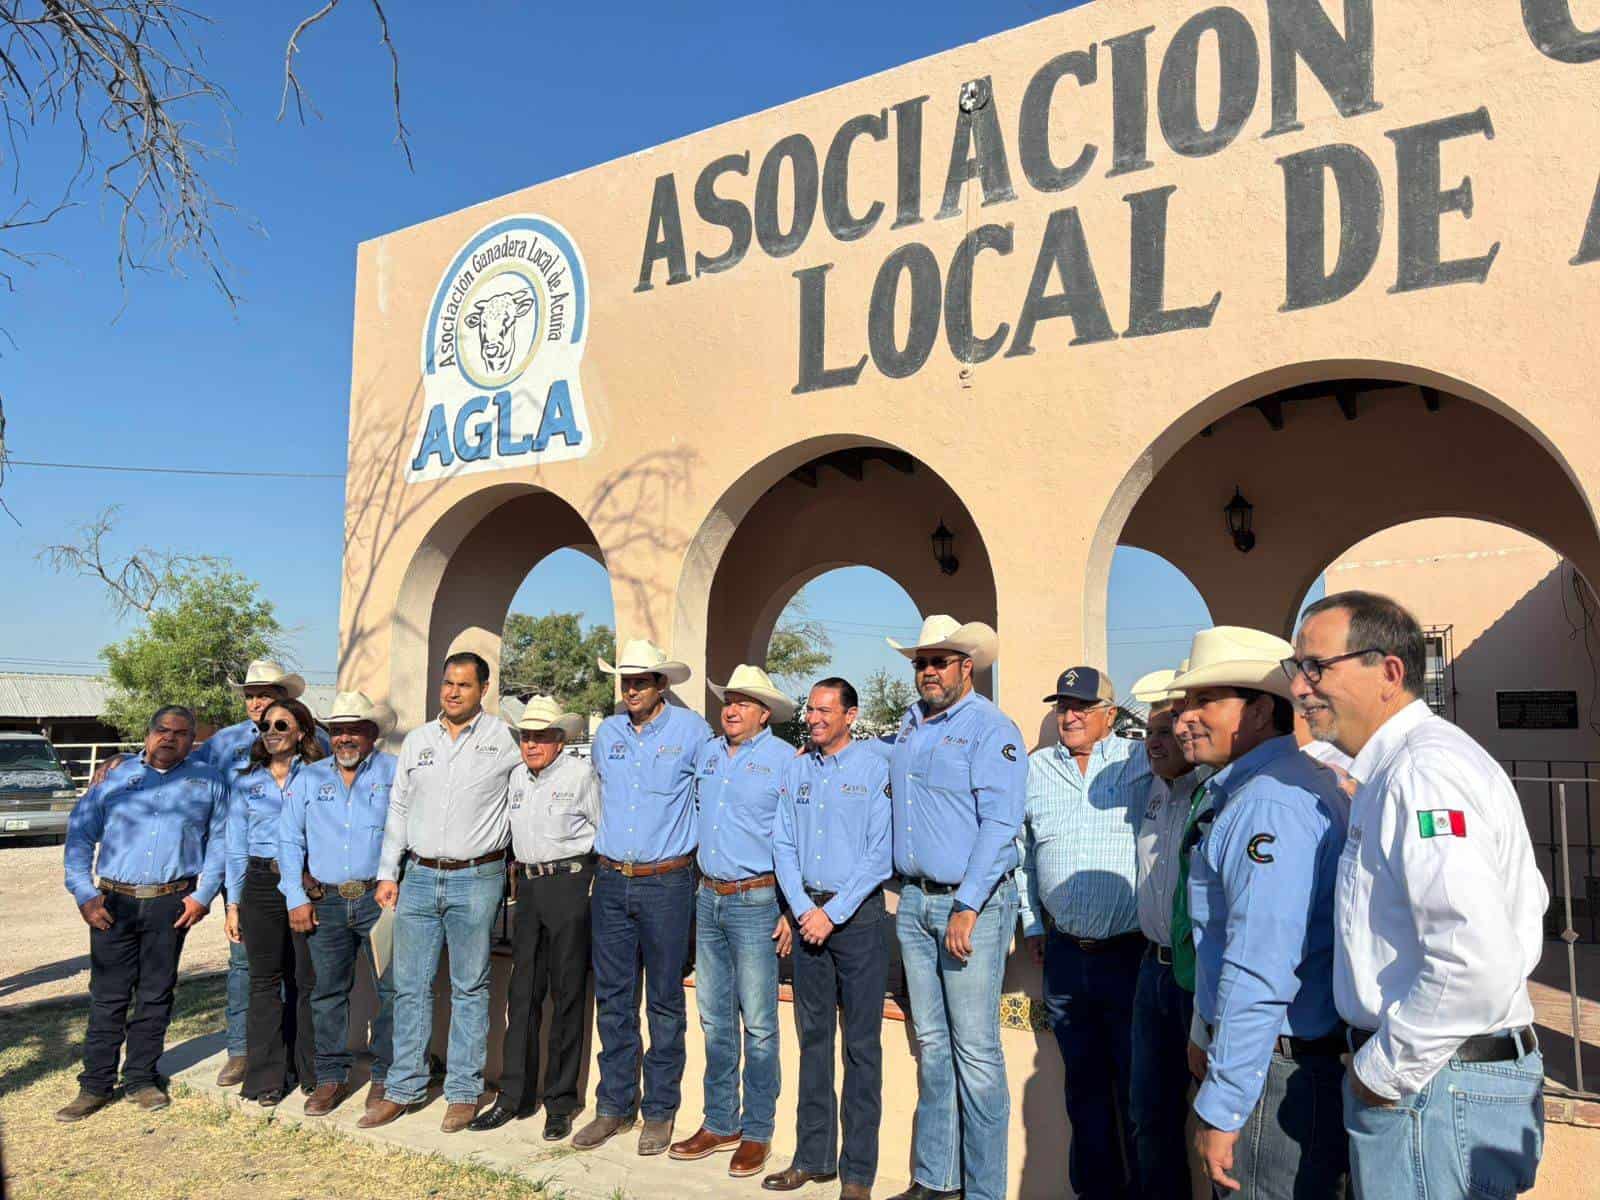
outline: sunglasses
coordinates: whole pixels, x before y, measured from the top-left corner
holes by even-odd
[[[941,672],[948,669],[953,664],[960,663],[962,655],[940,655],[938,656],[918,656],[911,661],[915,670],[920,672],[930,668]]]
[[[288,732],[296,728],[289,720],[280,718],[272,721],[262,721],[257,724],[258,731],[263,734],[270,731],[281,733]]]

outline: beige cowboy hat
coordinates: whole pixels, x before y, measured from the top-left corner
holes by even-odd
[[[1175,669],[1160,670],[1148,673],[1138,679],[1130,690],[1130,697],[1148,704],[1155,705],[1181,699],[1183,695],[1182,691],[1171,689],[1172,681],[1180,674],[1188,670],[1190,660],[1186,659]]]
[[[914,658],[918,653],[933,650],[953,651],[973,659],[975,671],[985,669],[995,661],[998,649],[998,635],[992,627],[982,622],[961,623],[951,616],[940,614],[925,618],[916,642],[908,647],[891,638],[885,638],[889,647],[909,658]]]
[[[286,672],[280,664],[272,660],[254,660],[248,666],[244,679],[240,681],[229,680],[229,686],[240,691],[249,686],[264,686],[273,685],[283,688],[286,699],[296,699],[305,691],[305,680],[301,675]]]
[[[708,684],[711,691],[720,699],[724,699],[729,692],[740,693],[758,701],[770,710],[773,720],[780,723],[789,720],[796,712],[797,702],[779,690],[765,671],[752,665],[740,664],[734,670],[725,685]]]
[[[519,730],[540,731],[553,728],[562,733],[567,740],[573,740],[583,732],[587,723],[583,717],[575,713],[567,712],[552,696],[534,695],[529,699],[515,723],[515,728]]]
[[[336,694],[327,712],[319,718],[324,726],[330,727],[341,724],[369,723],[377,727],[379,739],[385,738],[395,729],[396,716],[387,704],[375,704],[363,692],[351,691]]]
[[[1196,633],[1191,648],[1187,669],[1176,675],[1168,685],[1172,692],[1185,692],[1208,686],[1247,688],[1267,692],[1291,700],[1290,683],[1281,666],[1282,660],[1294,655],[1293,647],[1281,638],[1253,629],[1231,626],[1219,626]]]
[[[623,646],[615,666],[597,657],[598,668],[605,673],[616,675],[628,675],[654,673],[664,676],[669,684],[681,684],[690,677],[691,671],[687,664],[680,661],[668,659],[665,652],[646,639],[633,639]]]

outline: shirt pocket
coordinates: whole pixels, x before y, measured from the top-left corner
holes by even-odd
[[[1354,929],[1357,893],[1360,881],[1360,868],[1359,859],[1360,843],[1347,841],[1340,858],[1337,872],[1335,904],[1342,932],[1349,934]]]
[[[945,747],[945,753],[932,755],[926,776],[929,787],[957,798],[971,794],[971,768],[968,756],[957,747]]]

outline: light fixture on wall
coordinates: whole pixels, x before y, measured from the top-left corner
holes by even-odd
[[[953,555],[954,537],[942,520],[931,536],[931,540],[934,556],[942,573],[948,576],[954,575],[959,570],[959,560]]]
[[[1242,553],[1248,553],[1255,547],[1256,537],[1252,530],[1254,506],[1242,494],[1237,485],[1234,496],[1223,510],[1231,538],[1236,549]]]

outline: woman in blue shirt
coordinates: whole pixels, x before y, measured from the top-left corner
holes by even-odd
[[[292,787],[301,766],[326,755],[316,736],[316,721],[299,700],[278,700],[264,713],[246,765],[230,777],[226,873],[228,930],[242,934],[249,963],[250,997],[246,1025],[247,1061],[241,1097],[267,1107],[275,1106],[297,1081],[308,1093],[315,1086],[314,1043],[310,1005],[313,971],[305,938],[290,931],[283,892],[279,889],[278,844],[280,817],[285,792]]]

